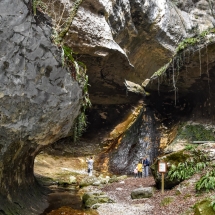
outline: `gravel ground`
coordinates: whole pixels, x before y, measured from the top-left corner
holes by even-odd
[[[121,182],[117,182],[109,184],[102,189],[105,193],[117,203],[113,204],[105,204],[98,208],[98,211],[100,215],[157,215],[163,215],[161,214],[170,215],[194,215],[193,205],[197,202],[212,195],[215,195],[214,191],[210,193],[204,193],[200,195],[195,192],[195,182],[199,177],[199,175],[195,175],[192,179],[186,180],[179,185],[174,188],[170,190],[165,190],[163,195],[160,190],[155,189],[155,192],[153,197],[146,199],[132,200],[130,195],[132,190],[141,187],[147,187],[151,186],[155,187],[155,183],[153,177],[141,178],[129,178]]]

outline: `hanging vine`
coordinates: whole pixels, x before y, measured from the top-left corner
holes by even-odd
[[[71,48],[65,45],[62,48],[62,62],[63,66],[68,67],[68,68],[71,73],[72,78],[78,82],[81,87],[83,91],[83,98],[80,113],[76,119],[73,128],[73,141],[76,142],[82,135],[86,129],[87,125],[87,121],[86,110],[87,108],[91,107],[91,102],[89,98],[88,87],[89,86],[88,81],[88,77],[86,73],[87,69],[85,64],[82,62],[75,60],[75,57],[73,57],[77,54],[73,52]]]
[[[87,108],[91,107],[91,102],[89,98],[88,89],[89,84],[88,83],[88,77],[86,73],[87,69],[85,64],[83,62],[77,61],[76,61],[74,57],[77,54],[73,52],[71,48],[65,45],[62,48],[62,64],[68,68],[74,80],[76,80],[82,88],[83,90],[83,98],[80,113],[76,119],[73,128],[73,141],[76,142],[82,135],[86,129],[87,125],[87,121],[86,110]]]
[[[208,39],[208,35],[210,35],[214,36],[215,34],[215,28],[211,28],[209,29],[204,31],[200,34],[194,37],[184,39],[182,42],[180,42],[173,57],[169,60],[169,62],[162,67],[156,72],[155,72],[151,78],[152,79],[158,79],[159,84],[161,84],[160,82],[160,78],[158,77],[162,77],[168,70],[168,74],[172,76],[172,83],[173,89],[175,93],[175,106],[177,97],[176,99],[178,89],[176,86],[179,74],[180,69],[184,66],[187,73],[187,66],[190,62],[190,53],[194,53],[194,52],[198,51],[199,61],[200,67],[199,65],[200,75],[201,77],[202,71],[201,49],[206,46],[206,52],[209,50],[207,50],[207,46],[210,41]],[[208,77],[209,79],[208,64],[208,53],[205,54],[207,54],[207,71]],[[177,70],[177,74],[176,76],[176,72]]]

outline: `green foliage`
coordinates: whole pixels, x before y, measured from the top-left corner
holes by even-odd
[[[210,205],[215,212],[215,196],[213,196],[211,200],[212,200]]]
[[[189,178],[196,173],[206,168],[207,164],[208,163],[200,162],[197,163],[193,161],[186,161],[183,163],[179,163],[177,166],[173,165],[171,167],[168,173],[169,178],[172,180],[176,179],[181,181]]]
[[[201,33],[194,37],[184,39],[182,42],[180,42],[176,50],[176,53],[178,53],[183,50],[191,46],[197,45],[199,43],[203,41],[205,37],[209,34],[214,34],[215,32],[215,28],[210,28],[206,30],[201,32]]]
[[[193,37],[187,38],[186,38],[181,42],[179,44],[177,48],[176,47],[176,52],[175,54],[168,63],[155,72],[152,77],[158,77],[165,73],[168,68],[173,67],[177,72],[183,66],[185,62],[183,60],[180,55],[184,50],[199,44],[201,43],[205,43],[205,39],[208,34],[215,34],[215,28],[210,28]]]
[[[82,103],[81,112],[77,118],[76,117],[75,123],[73,129],[73,141],[76,142],[82,135],[86,129],[87,125],[87,118],[85,113],[86,109],[90,107],[91,103],[89,98],[88,89],[89,84],[88,83],[88,77],[86,74],[87,69],[85,64],[83,62],[77,61],[76,61],[74,56],[77,54],[73,52],[71,48],[65,45],[63,46],[62,47],[62,62],[63,66],[67,66],[71,71],[71,74],[73,78],[77,81],[82,88],[83,90],[83,99]]]
[[[158,77],[165,73],[167,69],[172,61],[172,58],[169,62],[162,67],[156,72],[153,74],[152,79],[154,77]]]
[[[208,191],[212,189],[213,191],[215,188],[215,170],[213,170],[211,171],[206,173],[206,175],[202,176],[198,182],[196,184],[196,190],[199,191]]]
[[[204,129],[206,128],[202,125],[186,125],[181,131],[180,135],[179,133],[181,139],[187,139],[191,141],[205,141],[203,140],[211,141],[215,141],[215,137],[214,133],[212,129]]]
[[[42,0],[33,0],[32,4],[33,6],[33,12],[34,16],[36,16],[36,12],[37,8],[40,8],[45,9],[46,7],[45,3],[42,2]]]
[[[171,180],[176,180],[174,179],[181,181],[189,178],[196,173],[201,171],[207,167],[208,166],[207,157],[202,151],[194,149],[192,149],[191,154],[192,156],[188,159],[182,163],[183,162],[178,163],[178,165],[177,166],[173,164],[168,172],[168,176],[170,179]]]
[[[76,0],[74,3],[74,5],[65,24],[64,27],[59,34],[60,41],[61,39],[62,41],[68,31],[73,21],[75,16],[76,16],[78,9],[83,0]]]
[[[73,141],[76,142],[77,142],[82,135],[85,131],[87,126],[87,117],[84,111],[79,114],[79,115],[76,119],[76,121],[74,125],[73,132]]]
[[[190,46],[196,45],[199,41],[199,39],[194,37],[192,38],[187,38],[185,39],[181,42],[179,44],[176,50],[176,53],[180,52],[180,51],[185,49]]]
[[[91,106],[91,103],[89,98],[88,89],[89,84],[88,83],[88,77],[86,74],[87,69],[85,64],[83,62],[77,61],[75,60],[74,55],[76,55],[75,51],[74,53],[71,48],[65,45],[62,48],[62,64],[65,66],[69,67],[70,70],[74,70],[72,72],[76,74],[72,74],[73,78],[78,81],[78,83],[82,86],[83,92],[83,109],[85,112],[85,109]]]
[[[170,204],[170,203],[174,201],[174,197],[166,197],[164,198],[163,198],[161,202],[161,206],[166,206]]]
[[[188,144],[185,146],[185,150],[194,150],[197,146],[198,145]]]

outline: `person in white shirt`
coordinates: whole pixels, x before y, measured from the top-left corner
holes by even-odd
[[[86,160],[86,161],[88,164],[88,172],[89,176],[92,176],[93,168],[93,164],[94,162],[93,157],[89,157],[91,158]]]

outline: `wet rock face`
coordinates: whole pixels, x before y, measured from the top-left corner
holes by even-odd
[[[50,42],[51,27],[43,23],[37,24],[31,13],[31,1],[13,0],[4,0],[0,2],[0,104],[0,138],[0,186],[1,194],[10,197],[12,202],[15,194],[12,191],[23,185],[27,183],[32,184],[34,181],[33,170],[34,158],[42,146],[49,144],[68,134],[79,111],[80,107],[80,100],[82,97],[82,91],[77,82],[74,81],[68,71],[62,67],[60,56],[61,52]]]
[[[156,158],[159,152],[159,139],[158,124],[155,123],[155,120],[152,112],[149,109],[145,111],[142,110],[134,124],[123,134],[118,141],[121,144],[117,147],[113,148],[109,155],[110,156],[109,165],[109,170],[116,174],[133,174],[134,169],[142,158],[146,156],[151,163],[153,162],[154,158]]]
[[[213,35],[204,43],[197,44],[181,53],[181,61],[183,64],[178,71],[177,66],[176,66],[174,71],[172,65],[167,69],[165,73],[155,79],[151,79],[146,90],[150,92],[149,103],[160,112],[164,116],[169,118],[173,117],[178,119],[183,116],[189,118],[194,121],[208,122],[214,124],[215,114],[214,91],[215,89],[213,84],[215,80],[214,72],[215,68],[214,64],[215,36]]]

